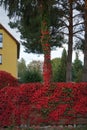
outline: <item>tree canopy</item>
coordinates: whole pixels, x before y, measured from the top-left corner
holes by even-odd
[[[15,0],[12,2],[9,0],[3,1],[5,0],[1,0],[1,4],[4,5],[5,9],[9,10],[8,11],[8,15],[10,19],[10,21],[9,23],[12,28],[17,27],[19,30],[21,34],[21,41],[25,48],[25,52],[30,53],[30,52],[37,53],[43,53],[43,51],[41,43],[41,27],[42,13],[41,4],[43,4],[43,1],[37,0],[29,0],[25,2],[21,0],[22,1],[15,1]],[[49,8],[49,18],[48,18],[50,22],[49,25],[50,37],[50,41],[51,49],[55,46],[63,46],[61,45],[65,42],[64,39],[64,35],[62,35],[59,33],[58,32],[59,28],[61,28],[62,22],[58,20],[58,17],[62,17],[64,15],[61,15],[61,9],[60,9],[56,6],[55,6],[57,2],[55,1],[57,0],[53,0],[50,2],[49,0],[45,2],[48,2]]]

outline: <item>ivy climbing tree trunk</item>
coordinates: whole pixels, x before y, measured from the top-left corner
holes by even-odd
[[[49,27],[50,22],[49,19],[49,4],[47,3],[50,3],[46,1],[48,0],[43,0],[41,5],[42,11],[41,10],[42,15],[41,26],[41,42],[44,54],[44,58],[43,73],[43,79],[45,84],[49,83],[47,84],[51,83],[52,79],[52,73],[51,58],[51,53],[50,55],[51,51],[49,40],[50,40]]]

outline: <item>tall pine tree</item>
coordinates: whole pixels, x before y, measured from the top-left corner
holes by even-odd
[[[14,1],[8,0],[1,0],[0,2],[1,6],[3,4],[6,10],[7,8],[8,12],[8,15],[10,18],[15,17],[20,19],[15,19],[16,21],[16,26],[18,22],[20,26],[21,24],[25,25],[23,27],[28,27],[28,26],[31,22],[31,17],[35,14],[36,17],[35,11],[34,11],[36,7],[36,9],[38,14],[39,14],[38,11],[40,12],[40,18],[41,16],[40,23],[38,24],[42,25],[40,27],[41,40],[41,43],[42,49],[44,53],[44,67],[43,71],[44,81],[46,83],[50,83],[52,80],[52,69],[50,59],[50,53],[51,49],[50,42],[50,33],[49,29],[50,25],[50,19],[49,19],[50,14],[50,10],[52,3],[53,5],[54,0],[50,1],[51,0],[45,1],[47,0],[32,0],[24,1],[20,0],[22,1],[17,0],[19,1],[13,0]],[[18,27],[21,28],[21,26]],[[25,28],[21,29],[23,30]],[[25,38],[26,40],[26,37]],[[30,42],[31,44],[31,41]]]

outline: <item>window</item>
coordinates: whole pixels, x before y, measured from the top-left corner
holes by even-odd
[[[2,64],[2,54],[0,54],[0,64]]]
[[[1,32],[0,35],[0,48],[2,48],[3,36]]]

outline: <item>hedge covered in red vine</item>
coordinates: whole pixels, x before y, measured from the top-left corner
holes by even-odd
[[[19,85],[18,80],[9,73],[5,71],[0,71],[0,89],[7,86],[15,86],[15,87]]]
[[[19,86],[21,87],[6,87],[0,90],[0,126],[9,126],[13,125],[15,126],[23,124],[30,125],[43,125],[43,124],[47,125],[52,124],[50,125],[63,123],[68,124],[75,121],[75,124],[78,117],[79,118],[87,118],[87,83],[52,83],[50,86],[46,84],[36,83],[30,83],[28,84],[23,84]]]

